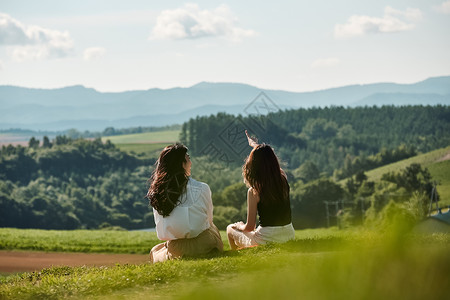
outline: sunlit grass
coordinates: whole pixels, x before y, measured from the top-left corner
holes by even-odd
[[[35,272],[0,277],[0,299],[57,299],[70,297],[75,298],[116,299],[146,299],[150,298],[181,299],[353,299],[445,299],[446,289],[450,283],[450,234],[416,235],[394,228],[382,232],[363,229],[343,230],[333,228],[296,231],[296,240],[284,244],[260,246],[239,251],[227,251],[218,255],[200,258],[170,261],[153,265],[147,263],[136,265],[117,265],[113,267],[56,267]],[[109,232],[102,240],[106,244],[113,242],[131,246],[130,239],[135,240],[144,233]],[[37,238],[66,238],[67,231],[58,236],[52,231],[43,231]],[[94,231],[88,241],[99,244],[94,238],[102,232]],[[81,231],[74,235],[79,238],[89,232]],[[32,232],[22,231],[21,240]],[[155,240],[148,240],[150,246]],[[121,249],[131,249],[127,246]]]
[[[155,232],[104,231],[98,230],[74,230],[70,231],[48,230],[0,228],[0,250],[25,250],[55,252],[74,252],[119,253],[126,253],[147,254],[152,247],[160,242],[157,238]]]
[[[285,244],[262,246],[233,252],[227,251],[220,255],[200,258],[170,261],[153,265],[148,264],[132,265],[117,265],[113,267],[57,267],[37,272],[2,277],[0,286],[0,298],[11,299],[58,299],[67,297],[105,299],[145,299],[152,298],[175,299],[394,299],[445,299],[450,281],[450,236],[445,234],[420,236],[398,231],[383,233],[361,229],[343,231],[322,229],[296,232],[296,240]]]
[[[124,144],[147,143],[147,144],[154,143],[173,143],[179,140],[180,130],[168,130],[164,131],[148,132],[143,133],[124,135],[111,136],[103,137],[102,141],[110,140],[114,144]]]
[[[153,246],[161,242],[157,237],[155,232],[129,231],[76,230],[52,230],[30,229],[0,228],[0,250],[24,250],[54,252],[76,252],[99,253],[112,253],[147,254]],[[312,244],[315,248],[319,243],[328,244],[332,241],[350,241],[354,239],[355,235],[346,231],[340,231],[335,228],[330,229],[318,229],[300,230],[296,231],[296,239],[303,241],[304,245]],[[224,249],[229,250],[226,233],[221,231],[221,237],[224,244]]]
[[[408,166],[414,163],[420,164],[424,167],[429,168],[439,160],[450,153],[450,146],[445,148],[444,148],[433,151],[423,154],[418,155],[404,160],[394,163],[369,171],[365,173],[369,180],[376,181],[380,180],[382,175],[389,172],[396,172],[402,169],[404,169]]]
[[[133,153],[138,155],[143,158],[157,158],[161,150],[168,145],[174,143],[179,140],[179,130],[167,130],[165,131],[150,132],[135,134],[123,135],[103,137],[102,141],[110,140],[117,147],[121,150],[129,153]]]
[[[141,143],[143,144],[115,144],[116,147],[125,152],[130,153],[136,154],[140,157],[145,158],[158,158],[159,155],[161,151],[165,147],[171,143],[159,143],[145,144]]]
[[[432,177],[432,179],[438,181],[437,189],[441,198],[439,204],[442,206],[450,205],[450,160],[441,160],[444,158],[450,156],[450,146],[445,148],[440,149],[423,154],[418,155],[398,162],[387,165],[365,172],[366,175],[369,181],[379,181],[383,174],[390,172],[398,172],[404,169],[414,163],[417,163],[428,169]],[[339,181],[340,184],[345,185],[346,179]]]
[[[440,203],[439,201],[440,206],[450,205],[450,160],[446,160],[444,161],[438,162],[429,166],[429,170],[432,175],[434,180],[438,181],[437,189],[441,198]]]

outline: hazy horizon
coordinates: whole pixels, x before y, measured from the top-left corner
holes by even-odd
[[[360,86],[376,84],[392,84],[407,85],[414,84],[433,78],[450,77],[450,74],[445,74],[438,76],[428,77],[418,81],[408,82],[402,82],[384,81],[367,83],[361,84],[357,83],[344,85],[340,86],[333,86],[315,90],[296,91],[276,89],[270,89],[240,82],[220,82],[204,81],[198,82],[188,86],[176,86],[164,88],[154,87],[140,89],[130,90],[106,91],[99,90],[94,87],[87,86],[82,84],[77,84],[50,88],[34,87],[14,85],[0,85],[1,86],[8,86],[29,89],[54,90],[75,87],[79,86],[83,87],[87,89],[92,89],[98,92],[103,93],[119,93],[133,91],[146,91],[154,89],[169,90],[179,88],[184,88],[188,89],[200,84],[204,83],[211,84],[226,84],[247,85],[262,90],[268,90],[289,92],[298,93],[318,92],[332,89],[336,89],[343,88],[351,86]]]

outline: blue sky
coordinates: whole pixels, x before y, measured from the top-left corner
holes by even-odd
[[[120,1],[0,0],[0,85],[13,85],[38,88],[55,88],[79,84],[102,91],[119,91],[155,88],[187,87],[202,81],[247,83],[262,88],[295,91],[310,91],[346,85],[382,82],[411,83],[435,76],[450,75],[450,0],[379,0],[257,1],[142,1],[136,0]]]

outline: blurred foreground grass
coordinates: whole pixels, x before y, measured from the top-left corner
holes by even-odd
[[[296,240],[285,244],[262,246],[233,252],[227,251],[217,256],[171,261],[157,264],[119,265],[112,267],[57,267],[35,272],[0,277],[0,299],[49,299],[72,298],[118,299],[145,299],[152,298],[175,299],[383,299],[448,299],[447,295],[450,284],[450,236],[445,234],[416,235],[393,229],[382,232],[363,230],[338,231],[334,229],[296,231]],[[154,240],[148,240],[150,248]],[[155,233],[136,233],[151,235]],[[120,235],[124,232],[113,232]]]

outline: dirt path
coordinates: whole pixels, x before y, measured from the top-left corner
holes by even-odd
[[[80,253],[61,253],[41,252],[11,251],[0,251],[0,273],[9,273],[16,272],[35,271],[54,266],[106,266],[115,265],[116,263],[125,264],[135,264],[144,263],[149,261],[148,255],[120,254],[102,254]]]
[[[440,162],[443,161],[450,160],[450,153],[447,154],[441,158],[436,161]]]

